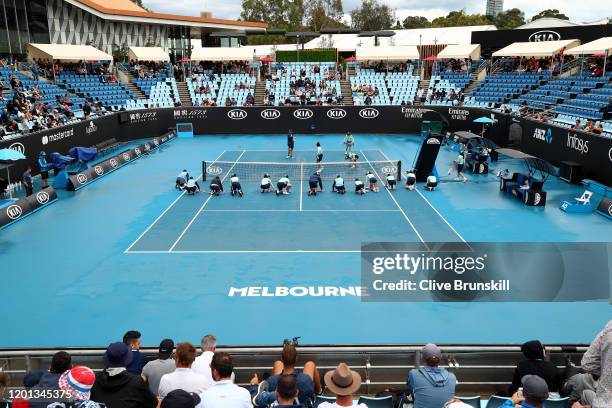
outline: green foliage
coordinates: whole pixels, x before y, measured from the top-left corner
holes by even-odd
[[[299,50],[299,62],[336,62],[337,58],[337,51],[334,49],[330,49],[326,50]],[[298,62],[298,55],[297,51],[276,51],[276,61],[281,62]]]
[[[312,31],[318,31],[324,28],[334,28],[345,27],[345,25],[342,21],[343,15],[343,7],[342,0],[309,0],[304,4],[306,5],[305,10],[307,28]]]
[[[494,19],[494,23],[498,29],[513,29],[526,23],[525,19],[524,14],[521,10],[517,8],[512,9],[506,10],[498,14]]]
[[[421,16],[409,16],[404,19],[402,23],[402,27],[405,29],[410,29],[427,28],[431,26],[431,24],[429,20],[425,17]]]
[[[548,9],[544,10],[532,17],[532,21],[542,18],[548,17],[561,19],[564,20],[569,20],[569,17],[562,13],[557,9]]]
[[[388,5],[381,3],[377,0],[362,0],[361,6],[359,8],[355,9],[350,12],[352,27],[358,29],[365,31],[373,31],[391,29],[395,21],[395,12]]]
[[[467,14],[465,10],[464,10],[452,11],[447,15],[448,16],[435,18],[431,23],[431,27],[450,27],[465,26],[484,25],[491,24],[491,20],[487,16],[479,14]]]

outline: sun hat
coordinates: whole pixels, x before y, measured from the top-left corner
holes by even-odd
[[[342,396],[352,395],[354,393],[361,387],[361,377],[359,373],[352,371],[346,363],[340,363],[335,369],[327,372],[324,377],[325,384],[330,391],[337,395]]]
[[[94,372],[90,368],[83,366],[76,366],[64,372],[60,377],[58,381],[59,388],[69,392],[72,399],[79,400],[89,400],[91,388],[93,387],[96,377]]]
[[[109,345],[104,355],[103,359],[105,368],[127,367],[131,362],[133,357],[127,345],[122,342],[116,342]]]

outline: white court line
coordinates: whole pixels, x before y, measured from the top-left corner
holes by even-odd
[[[258,254],[281,253],[298,253],[302,254],[307,253],[320,253],[324,254],[345,253],[378,253],[385,252],[384,250],[376,251],[346,250],[176,250],[171,252],[163,250],[137,250],[133,251],[130,251],[129,254],[164,254],[168,255],[185,254]],[[402,250],[398,251],[393,251],[399,253],[422,253],[427,251],[419,250]],[[456,252],[464,252],[462,251],[453,251]]]
[[[300,202],[299,211],[302,211],[303,205],[303,166],[304,165],[300,166]]]
[[[126,253],[148,232],[167,212],[185,195],[186,191],[184,189],[181,194],[157,217],[138,237],[123,253]],[[214,160],[216,161],[226,152],[225,150]],[[200,179],[204,174],[200,174],[196,179],[196,181]]]
[[[446,219],[430,202],[418,189],[414,189],[437,214],[462,241],[467,244],[467,242],[458,232]],[[382,150],[378,149],[378,150],[383,156],[386,160],[390,160]]]
[[[174,243],[173,244],[167,252],[172,252],[178,243],[196,219],[201,213],[204,209],[213,196],[210,194],[203,204],[193,217]],[[232,171],[232,170],[239,161],[246,151],[244,149],[233,165],[226,173],[221,180],[222,183]]]
[[[387,192],[396,205],[403,215],[406,220],[412,228],[417,235],[421,242],[424,244],[428,251],[431,249],[429,247],[422,237],[409,218],[396,200],[392,193],[385,187],[385,182],[380,176],[367,158],[362,150],[360,150],[363,157],[370,166],[383,186],[382,186]]]
[[[401,212],[397,209],[306,209],[302,210],[294,209],[209,209],[205,212]]]

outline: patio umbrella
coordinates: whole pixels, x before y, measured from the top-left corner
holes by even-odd
[[[262,63],[269,63],[273,61],[272,57],[266,56],[261,58],[258,60]]]
[[[433,55],[431,56],[430,56],[424,59],[426,61],[436,61],[438,59],[437,56]]]
[[[185,63],[186,62],[190,62],[190,59],[186,57],[184,57],[182,58],[177,62]]]
[[[486,124],[490,124],[495,123],[495,120],[489,117],[484,116],[474,120],[474,123],[480,123],[483,125],[481,135],[482,136],[484,135],[485,127]]]
[[[354,62],[356,61],[356,57],[355,56],[351,56],[343,60],[346,62]]]
[[[14,161],[26,159],[25,155],[17,150],[11,149],[5,148],[7,149],[0,149],[0,161],[3,162],[14,162]],[[10,171],[8,166],[7,169],[7,178],[10,185],[10,181],[11,183],[10,176]],[[12,200],[12,190],[9,190],[10,197]]]

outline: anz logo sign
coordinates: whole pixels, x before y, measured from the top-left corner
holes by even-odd
[[[294,111],[293,114],[296,119],[299,119],[304,120],[312,118],[314,114],[312,110],[304,108],[301,108]]]
[[[263,119],[272,120],[279,118],[281,115],[280,111],[276,109],[263,109],[260,114]]]
[[[343,109],[338,108],[334,108],[327,111],[327,116],[332,119],[342,119],[347,116],[347,112]]]
[[[545,129],[536,128],[534,131],[533,138],[543,141],[544,141],[548,144],[551,144],[553,140],[551,128]]]
[[[561,39],[561,35],[558,32],[549,30],[541,30],[543,31],[538,31],[530,35],[528,39],[529,42],[537,42],[552,41],[556,41]]]
[[[227,112],[228,119],[229,118],[233,120],[241,120],[246,118],[247,117],[247,113],[245,110],[241,109],[233,109]]]
[[[377,109],[373,108],[364,108],[359,111],[359,116],[365,119],[371,119],[375,118],[379,116],[379,112]]]

